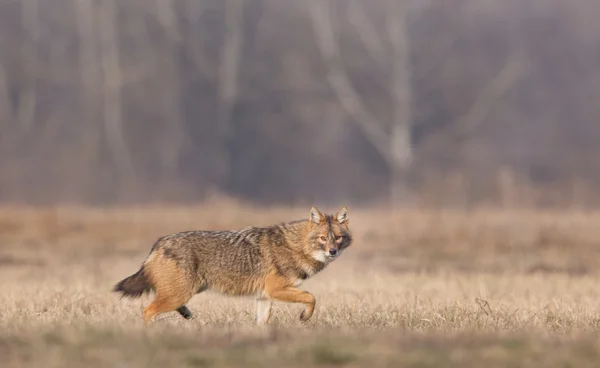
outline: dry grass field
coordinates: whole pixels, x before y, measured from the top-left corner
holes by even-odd
[[[308,324],[298,322],[301,306],[276,303],[270,327],[254,327],[254,303],[251,299],[229,298],[209,293],[195,296],[188,305],[196,317],[188,322],[174,313],[161,316],[153,326],[143,327],[140,310],[150,299],[149,295],[137,300],[120,299],[109,290],[120,279],[136,271],[157,237],[170,232],[193,229],[223,229],[266,224],[308,216],[308,208],[257,208],[234,203],[222,202],[186,208],[152,207],[96,209],[68,207],[45,209],[14,207],[0,209],[0,366],[5,367],[184,367],[324,366],[373,367],[596,367],[600,365],[600,214],[571,211],[562,213],[488,210],[466,212],[430,210],[410,210],[391,217],[381,210],[350,208],[350,219],[356,242],[340,259],[302,286],[317,297],[317,311]]]

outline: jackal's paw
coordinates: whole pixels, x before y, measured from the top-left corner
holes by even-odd
[[[307,313],[307,311],[306,310],[301,313],[299,318],[302,322],[306,322],[311,318],[313,313]]]

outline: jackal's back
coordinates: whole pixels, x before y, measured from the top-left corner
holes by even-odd
[[[242,295],[255,294],[264,288],[264,279],[271,270],[277,266],[273,254],[288,252],[295,234],[299,230],[297,224],[289,223],[268,227],[249,227],[239,230],[211,231],[189,231],[172,234],[162,237],[155,243],[149,256],[149,263],[155,257],[171,260],[184,272],[189,279],[206,288],[232,295]]]

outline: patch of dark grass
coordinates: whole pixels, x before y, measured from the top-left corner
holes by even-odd
[[[312,359],[315,363],[319,364],[338,365],[343,365],[352,362],[356,360],[356,355],[347,351],[341,346],[335,346],[331,344],[323,344],[319,345],[312,346],[311,353]]]
[[[301,332],[282,329],[277,338],[266,336],[255,330],[241,331],[187,331],[167,329],[147,330],[87,326],[57,328],[51,331],[22,331],[9,334],[0,334],[0,358],[5,358],[3,368],[44,365],[51,358],[54,366],[113,366],[118,363],[133,367],[185,366],[194,367],[261,367],[265,366],[316,367],[348,366],[355,367],[419,367],[424,368],[473,366],[491,368],[501,367],[550,368],[576,367],[581,368],[596,367],[600,358],[599,335],[589,335],[576,338],[558,335],[552,336],[530,332],[497,334],[472,331],[455,334],[447,334],[435,331],[418,334],[396,329],[384,329],[361,331],[310,330]],[[215,345],[214,339],[221,341]]]
[[[201,367],[201,368],[205,367],[209,367],[213,365],[212,361],[211,360],[206,358],[206,357],[194,355],[191,355],[186,358],[186,364],[191,367]]]

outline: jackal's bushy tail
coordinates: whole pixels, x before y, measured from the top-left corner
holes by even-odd
[[[151,285],[146,275],[145,275],[143,267],[134,274],[124,279],[117,283],[112,291],[121,293],[123,297],[137,298],[144,294],[151,291]]]

